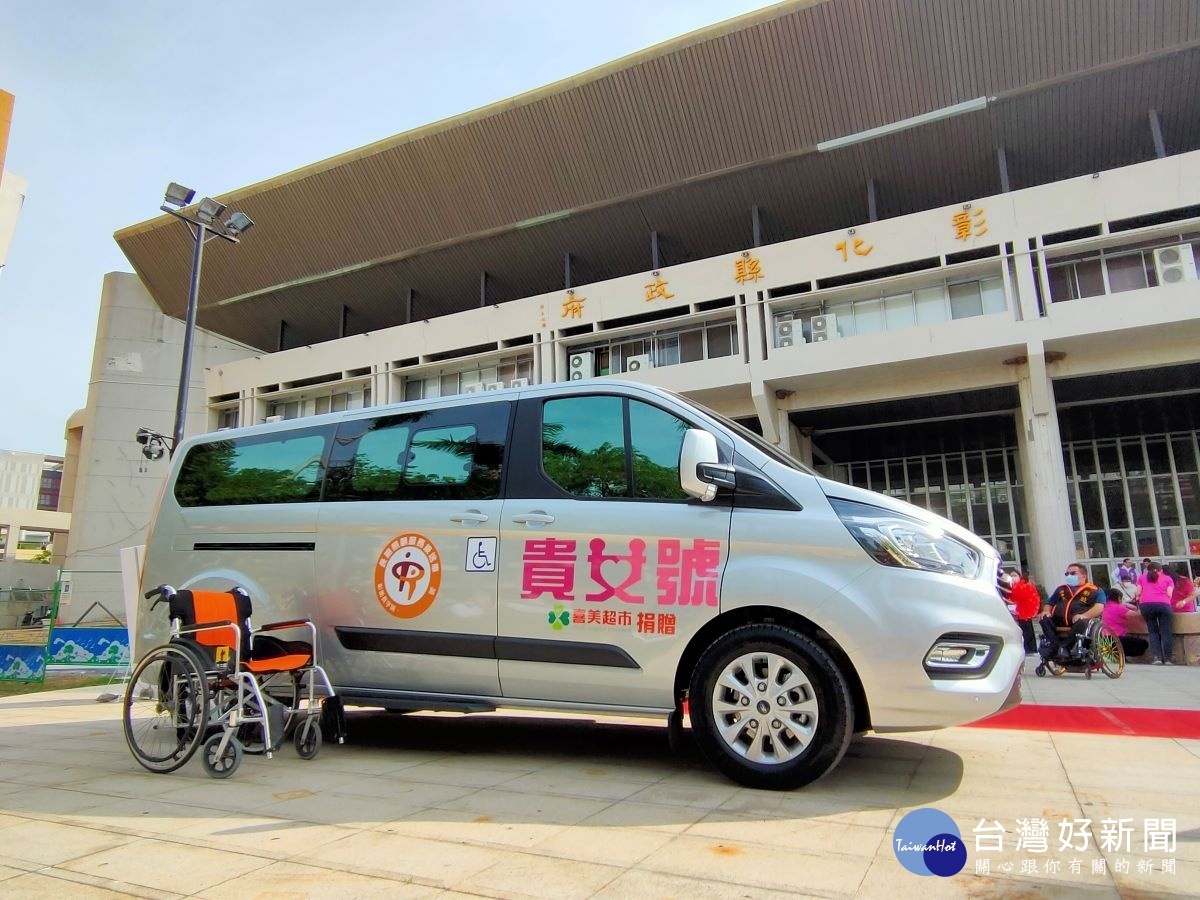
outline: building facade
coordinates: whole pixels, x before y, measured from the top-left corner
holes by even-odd
[[[66,450],[60,500],[61,508],[71,511],[73,525],[67,542],[64,568],[72,575],[72,615],[79,616],[96,603],[97,618],[124,618],[120,549],[142,544],[169,460],[146,460],[135,435],[143,427],[165,434],[171,433],[180,374],[184,323],[162,313],[135,275],[112,272],[104,278],[86,407],[73,414],[66,427]],[[189,396],[200,400],[189,405],[188,429],[193,433],[205,429],[204,388],[205,368],[246,356],[252,349],[198,328],[194,337]]]
[[[669,42],[537,91],[388,139],[218,198],[257,222],[235,253],[206,256],[198,323],[246,349],[208,367],[188,432],[533,383],[625,376],[687,394],[759,432],[831,477],[905,498],[967,525],[1050,586],[1068,560],[1083,559],[1104,582],[1115,559],[1145,555],[1200,566],[1200,286],[1195,252],[1200,230],[1200,17],[1167,0],[1099,0],[1078,17],[1036,0],[896,4],[873,0],[793,0]],[[148,301],[169,318],[186,308],[188,234],[164,216],[116,233]],[[92,465],[138,452],[125,427]],[[145,473],[159,485],[165,460]]]
[[[0,90],[0,269],[5,265],[9,248],[15,231],[17,218],[24,201],[27,185],[24,179],[5,168],[5,160],[15,101],[12,94]]]
[[[1194,249],[1200,245],[1200,151],[1000,195],[966,198],[954,205],[402,326],[229,363],[208,373],[209,429],[386,403],[576,378],[632,377],[685,393],[762,433],[829,476],[909,500],[948,516],[992,541],[1009,560],[1053,581],[1056,567],[1081,558],[1103,579],[1116,560],[1129,556],[1200,562],[1200,402],[1200,290]]]

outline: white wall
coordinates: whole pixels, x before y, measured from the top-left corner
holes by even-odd
[[[65,567],[73,573],[72,603],[77,614],[97,600],[119,617],[123,608],[119,555],[120,548],[144,543],[146,529],[169,465],[167,458],[152,462],[144,459],[134,434],[142,425],[168,435],[173,431],[184,323],[163,314],[134,274],[110,273],[104,277],[87,404],[68,424],[68,458],[61,497],[70,499],[73,523]],[[250,348],[199,329],[195,332],[186,433],[206,428],[203,369],[255,352]]]
[[[27,189],[27,184],[25,179],[9,171],[0,171],[0,267],[5,265],[9,248],[15,231],[18,215],[23,204]]]

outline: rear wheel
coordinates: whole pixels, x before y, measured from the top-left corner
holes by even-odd
[[[803,786],[825,775],[842,759],[853,733],[853,705],[845,678],[828,653],[812,639],[783,625],[765,624],[739,627],[720,638],[701,655],[690,682],[689,711],[697,742],[711,763],[732,780],[749,787],[782,790]]]
[[[184,765],[195,753],[204,737],[208,702],[207,682],[200,659],[181,644],[169,644],[151,650],[137,666],[129,681],[123,704],[124,734],[130,750],[141,765],[150,771],[164,773],[173,771]]]
[[[1106,628],[1102,628],[1098,637],[1097,643],[1100,666],[1105,675],[1113,679],[1121,677],[1125,664],[1125,654],[1119,638],[1113,632]]]

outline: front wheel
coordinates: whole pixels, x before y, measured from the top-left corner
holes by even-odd
[[[689,711],[697,741],[709,761],[730,779],[748,787],[781,790],[803,786],[823,776],[841,760],[853,734],[853,705],[845,677],[828,653],[812,639],[783,625],[763,624],[739,627],[718,639],[702,654],[692,676],[689,693]]]

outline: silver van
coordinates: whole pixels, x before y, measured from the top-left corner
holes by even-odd
[[[752,787],[786,789],[809,783],[837,765],[854,733],[929,729],[977,720],[1016,702],[1023,652],[1020,635],[997,590],[998,556],[987,543],[946,519],[885,496],[826,480],[741,427],[679,396],[647,386],[606,380],[528,387],[314,417],[199,436],[181,444],[151,528],[143,587],[247,588],[260,618],[310,617],[318,624],[319,656],[346,704],[391,708],[478,711],[504,706],[663,716],[678,729],[686,700],[694,733],[708,760],[733,780]],[[140,643],[166,635],[162,616],[143,609],[137,629]]]

